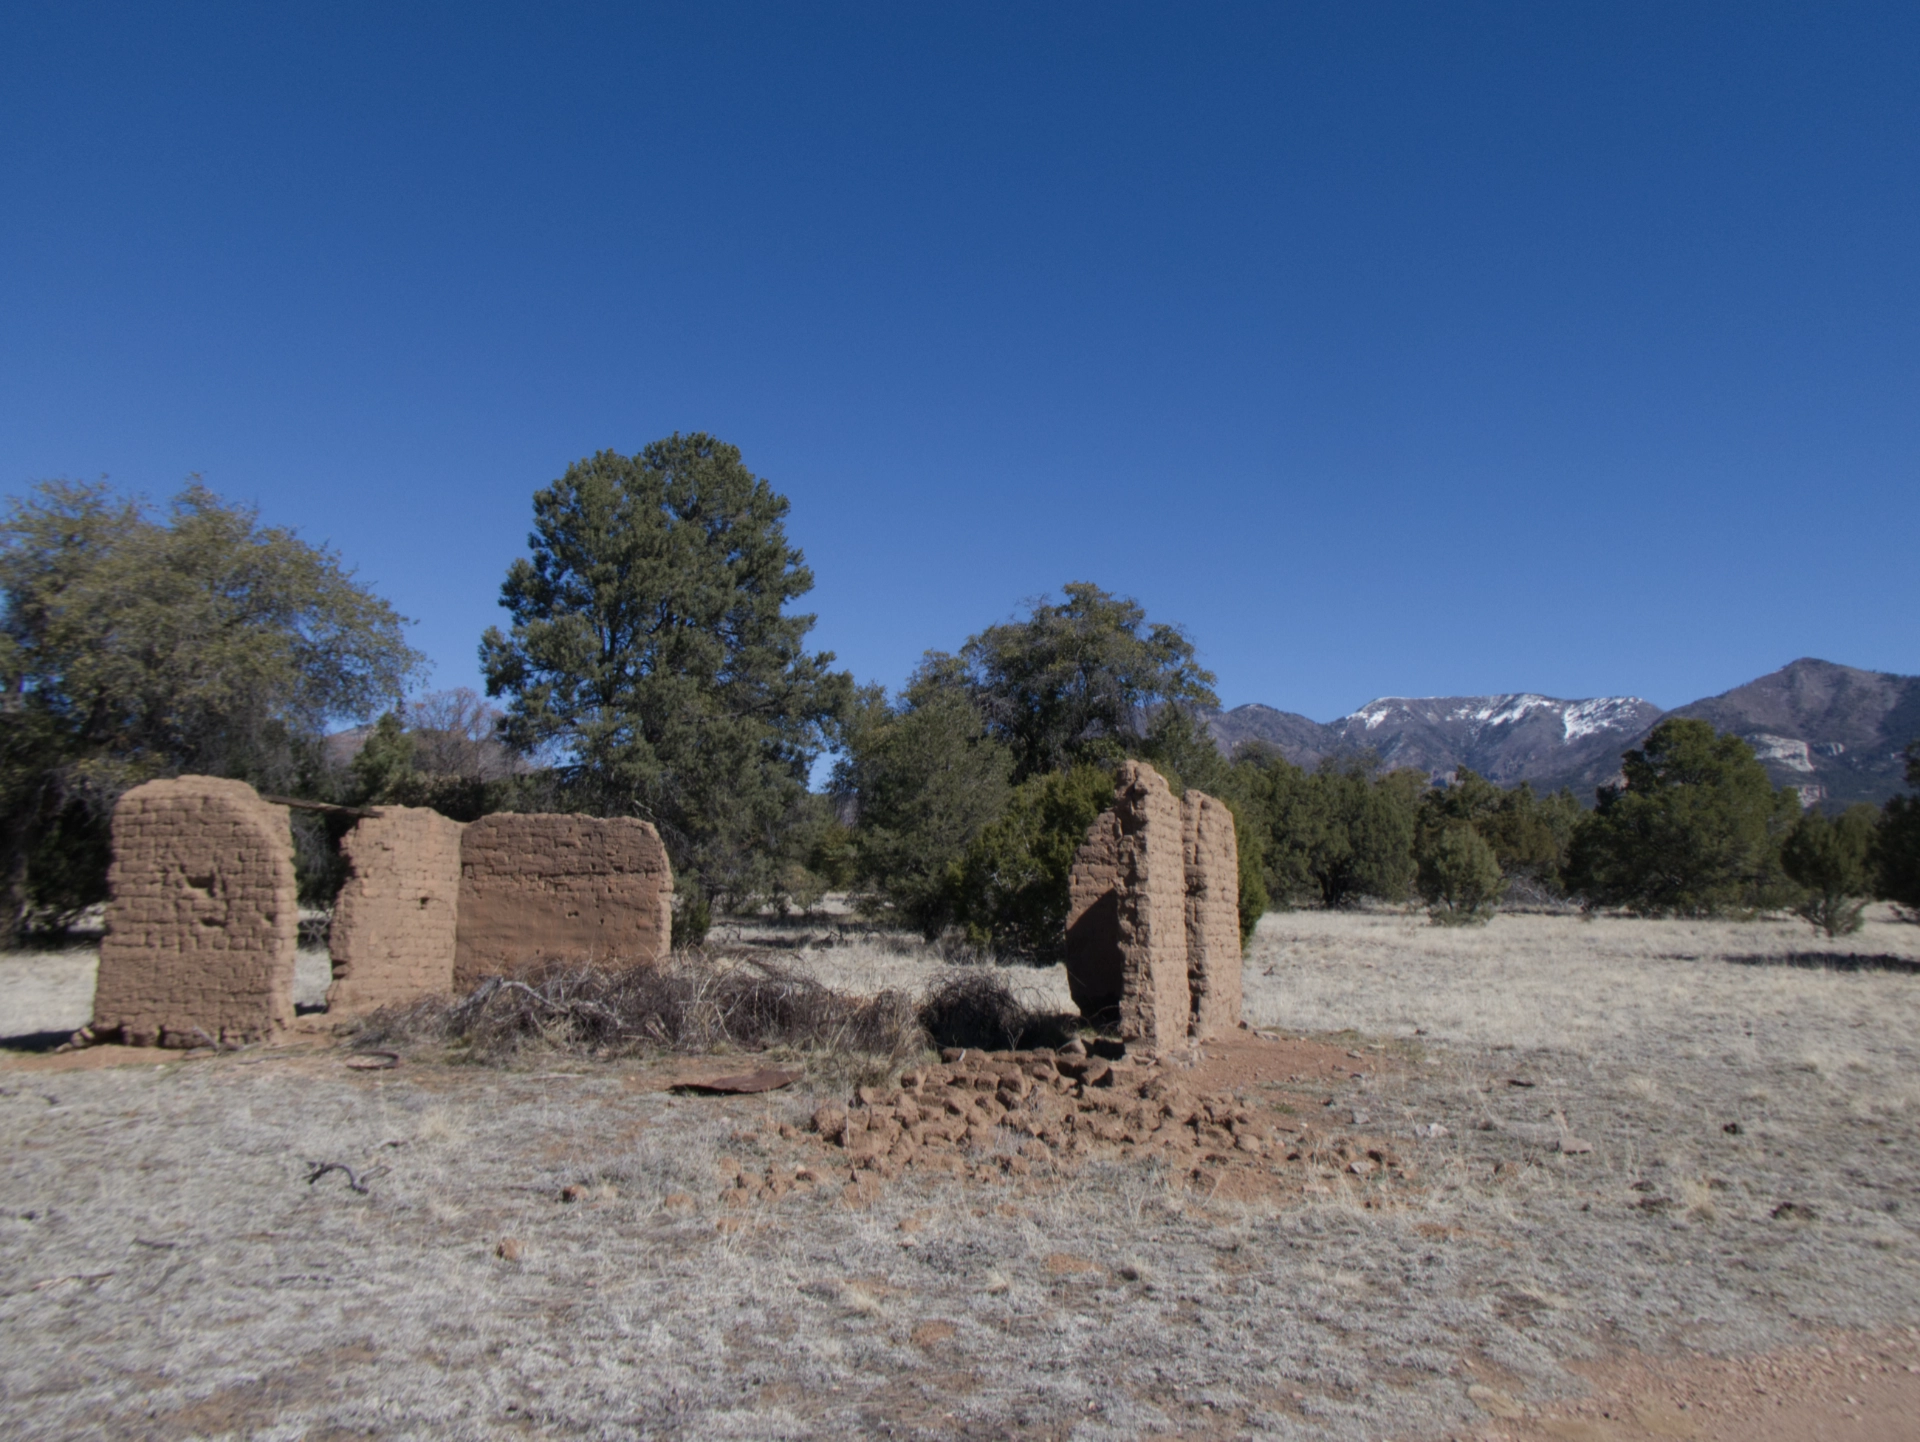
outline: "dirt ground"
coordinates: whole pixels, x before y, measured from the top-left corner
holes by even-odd
[[[675,1094],[668,1083],[740,1067],[740,1058],[592,1064],[557,1056],[498,1071],[411,1058],[391,1070],[357,1070],[317,1014],[291,1045],[195,1058],[111,1051],[0,1054],[0,1431],[21,1437],[384,1436],[1572,1438],[1920,1438],[1920,929],[1878,915],[1861,936],[1820,944],[1799,923],[1668,923],[1504,915],[1483,931],[1445,931],[1393,913],[1267,917],[1247,958],[1248,1034],[1193,1060],[1189,1080],[1272,1124],[1276,1144],[1238,1164],[1271,1184],[1238,1192],[1119,1138],[1009,1172],[1016,1132],[975,1135],[964,1167],[864,1170],[809,1128],[816,1108],[852,1098],[821,1080],[747,1098]],[[790,959],[840,986],[925,985],[940,962],[911,944],[852,941],[829,926]],[[85,997],[71,958],[0,960],[0,1033],[46,1032],[55,994]],[[1340,1136],[1390,1146],[1399,1165],[1354,1169],[1330,1147]],[[1059,997],[1058,972],[1018,971],[1036,1002]]]

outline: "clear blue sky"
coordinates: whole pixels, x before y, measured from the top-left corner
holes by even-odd
[[[1068,579],[1092,579],[1189,628],[1229,705],[1258,700],[1327,720],[1378,694],[1631,692],[1673,706],[1809,654],[1864,667],[1920,673],[1920,7],[1910,4],[1117,5],[94,5],[13,0],[0,21],[0,491],[63,474],[168,495],[188,473],[337,549],[410,617],[439,687],[477,682],[476,645],[530,522],[529,496],[581,455],[701,428],[729,439],[793,504],[790,528],[816,572],[817,639],[861,677],[898,685],[924,648],[947,647]]]

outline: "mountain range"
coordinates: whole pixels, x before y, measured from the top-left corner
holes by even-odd
[[[1920,677],[1868,671],[1806,657],[1740,687],[1666,711],[1636,696],[1566,700],[1527,693],[1425,698],[1381,697],[1328,724],[1255,703],[1212,714],[1208,723],[1217,743],[1228,753],[1245,742],[1262,742],[1309,770],[1325,759],[1372,755],[1382,766],[1423,770],[1436,779],[1465,766],[1507,787],[1525,780],[1541,791],[1569,787],[1588,805],[1597,787],[1617,779],[1622,753],[1641,744],[1656,723],[1668,717],[1696,717],[1748,741],[1777,785],[1796,786],[1807,804],[1838,808],[1856,801],[1879,803],[1903,788],[1903,746],[1920,735]]]

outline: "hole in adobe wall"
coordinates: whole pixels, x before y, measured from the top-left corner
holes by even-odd
[[[188,875],[185,882],[189,888],[200,892],[205,895],[211,896],[216,878],[211,874],[203,875]]]

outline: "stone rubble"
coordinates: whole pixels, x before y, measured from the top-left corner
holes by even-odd
[[[895,1088],[860,1087],[848,1103],[825,1102],[812,1114],[811,1129],[841,1152],[857,1188],[865,1171],[889,1181],[915,1165],[984,1180],[1060,1172],[1097,1157],[1156,1157],[1191,1184],[1213,1187],[1227,1171],[1299,1170],[1300,1177],[1330,1178],[1341,1173],[1412,1180],[1412,1171],[1385,1143],[1343,1135],[1322,1136],[1314,1126],[1224,1091],[1201,1092],[1184,1079],[1178,1066],[1132,1058],[1111,1060],[1066,1049],[986,1053],[948,1050],[939,1064],[906,1070]]]

